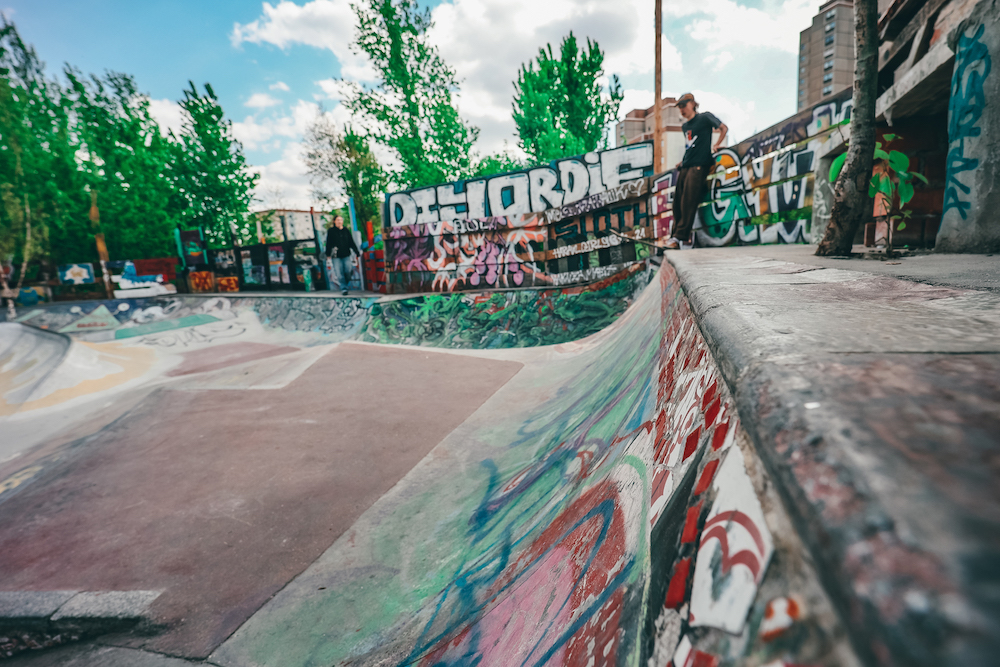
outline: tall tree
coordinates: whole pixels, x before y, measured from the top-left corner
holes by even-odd
[[[14,25],[3,19],[0,25],[0,201],[0,262],[13,264],[18,270],[17,281],[24,281],[26,271],[35,272],[42,267],[36,262],[29,267],[29,260],[48,258],[51,240],[69,237],[82,246],[75,259],[88,259],[93,253],[93,243],[86,247],[87,236],[85,196],[76,166],[71,114],[64,92],[57,82],[46,79],[43,64],[32,49],[21,40]],[[84,213],[82,220],[76,215],[81,209]]]
[[[349,127],[345,133],[339,133],[330,119],[321,113],[306,132],[304,157],[313,185],[316,198],[330,203],[334,198],[334,193],[323,187],[332,181],[343,194],[354,199],[355,212],[359,221],[364,222],[371,220],[378,221],[381,198],[388,184],[388,177],[371,150],[368,138]]]
[[[607,145],[607,125],[616,119],[623,94],[617,75],[613,76],[606,96],[599,81],[604,75],[603,63],[604,54],[596,42],[588,39],[586,49],[580,49],[575,36],[571,31],[563,41],[557,58],[550,43],[540,50],[537,58],[521,67],[515,86],[513,117],[518,130],[520,147],[537,162],[544,162],[601,148]]]
[[[148,98],[138,92],[134,79],[127,74],[109,73],[102,77],[85,77],[77,70],[67,67],[65,71],[76,121],[76,134],[81,142],[81,169],[89,187],[97,192],[102,224],[110,255],[114,257],[161,257],[177,253],[172,233],[179,220],[179,213],[184,203],[165,174],[175,155],[168,139],[161,134],[159,126],[150,114]]]
[[[876,0],[855,0],[854,6],[856,39],[855,43],[856,65],[850,126],[850,142],[845,163],[833,187],[834,198],[829,225],[816,251],[816,255],[846,255],[851,253],[854,238],[859,226],[873,214],[873,200],[869,193],[869,185],[872,175],[876,133],[875,114],[878,69],[877,65],[878,39],[877,29],[878,13]]]
[[[358,18],[358,36],[354,48],[368,57],[377,74],[376,86],[365,88],[356,83],[344,82],[347,94],[344,101],[347,108],[362,118],[369,135],[399,156],[400,169],[392,175],[397,185],[409,188],[450,181],[466,176],[471,166],[472,146],[478,136],[478,129],[465,122],[460,116],[454,100],[458,85],[454,71],[446,64],[427,37],[432,24],[429,9],[420,10],[416,0],[360,0],[352,6]]]
[[[242,243],[255,243],[257,225],[249,217],[249,207],[253,199],[253,191],[259,175],[252,173],[247,165],[242,146],[233,136],[231,122],[225,119],[223,110],[211,86],[205,83],[205,94],[200,93],[190,81],[190,88],[185,90],[180,105],[186,114],[180,135],[171,134],[174,144],[174,159],[167,172],[182,199],[179,216],[182,225],[189,228],[203,226],[210,245],[217,247],[236,241]]]

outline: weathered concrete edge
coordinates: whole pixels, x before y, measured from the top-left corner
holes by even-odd
[[[101,634],[153,622],[147,613],[151,605],[163,592],[158,590],[90,591],[0,591],[0,633],[37,632],[56,634],[65,632],[86,635]]]
[[[871,434],[860,432],[852,418],[834,414],[818,420],[804,405],[812,399],[813,391],[795,388],[802,377],[796,370],[805,360],[796,354],[784,355],[774,348],[769,335],[718,298],[718,292],[707,288],[714,284],[710,268],[696,266],[679,253],[668,253],[669,265],[674,269],[696,322],[733,397],[743,425],[788,511],[796,531],[812,557],[822,584],[841,617],[859,659],[868,665],[915,664],[913,650],[919,651],[929,637],[921,637],[913,628],[895,627],[855,587],[857,565],[851,566],[852,552],[885,535],[900,544],[892,516],[855,468],[857,462],[851,460],[852,440],[871,438]],[[823,516],[822,501],[811,500],[802,479],[804,469],[831,474],[857,510],[839,523]],[[960,638],[946,664],[981,664],[974,659],[983,656]],[[932,561],[934,557],[916,551],[912,555]],[[919,665],[931,657],[925,654]]]

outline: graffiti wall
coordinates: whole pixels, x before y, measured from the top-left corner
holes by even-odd
[[[650,252],[637,241],[654,237],[647,210],[652,145],[644,143],[557,161],[550,166],[389,195],[386,201],[385,249],[388,293],[449,292],[498,288],[556,287],[601,281],[645,259]]]
[[[779,552],[748,470],[736,409],[670,267],[665,265],[631,308],[601,335],[564,346],[536,372],[527,367],[496,398],[498,407],[463,425],[325,554],[235,634],[215,656],[220,664],[497,665],[626,665],[667,664],[674,655],[676,665],[741,664],[748,655],[759,665],[780,654],[806,665],[824,655],[800,650],[810,630],[799,626],[791,644],[770,644],[794,623],[777,618],[766,641],[758,630],[769,601],[758,595]]]
[[[704,246],[768,243],[798,243],[807,241],[813,210],[814,181],[813,174],[818,167],[816,150],[844,121],[849,121],[852,104],[849,90],[829,101],[802,112],[732,147],[724,149],[714,155],[716,164],[709,178],[705,200],[699,209],[695,224],[697,245]],[[677,173],[672,171],[653,179],[651,210],[658,236],[666,236],[673,220],[672,199]]]
[[[948,117],[948,150],[946,163],[947,175],[941,226],[937,240],[939,249],[946,252],[992,252],[1000,249],[1000,226],[996,225],[995,212],[1000,199],[995,186],[995,177],[1000,161],[996,148],[1000,129],[1000,80],[992,70],[993,58],[1000,50],[1000,24],[993,5],[981,2],[969,19],[954,34],[955,65],[952,77]]]
[[[512,348],[561,343],[586,337],[608,326],[624,312],[650,280],[652,273],[643,262],[635,262],[624,270],[586,286],[505,292],[417,296],[406,299],[303,297],[210,297],[170,296],[55,305],[21,310],[15,321],[49,331],[79,335],[91,340],[128,340],[166,348],[179,348],[241,338],[258,330],[283,332],[294,336],[301,345],[323,344],[345,340],[455,348]]]

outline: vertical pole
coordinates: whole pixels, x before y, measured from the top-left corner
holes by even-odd
[[[107,266],[109,260],[109,256],[106,245],[104,235],[100,230],[100,225],[99,210],[97,204],[97,190],[91,189],[91,207],[89,213],[89,217],[95,232],[95,241],[97,248],[102,271],[103,280],[108,300],[113,298],[113,294],[110,277]]]
[[[664,172],[662,149],[662,114],[661,110],[662,88],[662,0],[655,0],[655,49],[654,120],[655,124],[654,135],[654,173],[658,174]]]
[[[325,257],[325,249],[323,245],[324,242],[317,228],[314,213],[314,207],[310,207],[310,218],[314,233],[315,246],[317,251],[317,259],[322,277],[327,289],[331,289],[331,285],[326,268]]]

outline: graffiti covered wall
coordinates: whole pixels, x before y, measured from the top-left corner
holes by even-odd
[[[949,148],[946,163],[947,177],[941,226],[937,239],[937,249],[947,252],[990,252],[1000,250],[1000,227],[995,218],[1000,199],[995,183],[1000,163],[1000,78],[992,73],[993,56],[1000,51],[1000,21],[997,17],[996,3],[988,1],[979,4],[966,23],[961,25],[954,36],[955,66],[952,81],[948,117]]]
[[[813,175],[819,164],[815,151],[841,123],[849,120],[852,104],[848,89],[830,100],[798,114],[732,147],[724,149],[715,154],[716,165],[709,178],[705,200],[699,209],[695,224],[697,244],[703,246],[768,243],[799,243],[807,241],[812,219],[815,187]],[[654,179],[651,209],[658,235],[666,236],[672,222],[672,196],[677,174],[675,170]]]
[[[500,288],[555,287],[600,281],[648,257],[648,251],[635,241],[654,237],[647,210],[652,148],[649,142],[557,161],[549,166],[389,195],[386,201],[385,249],[388,292],[446,292]]]

